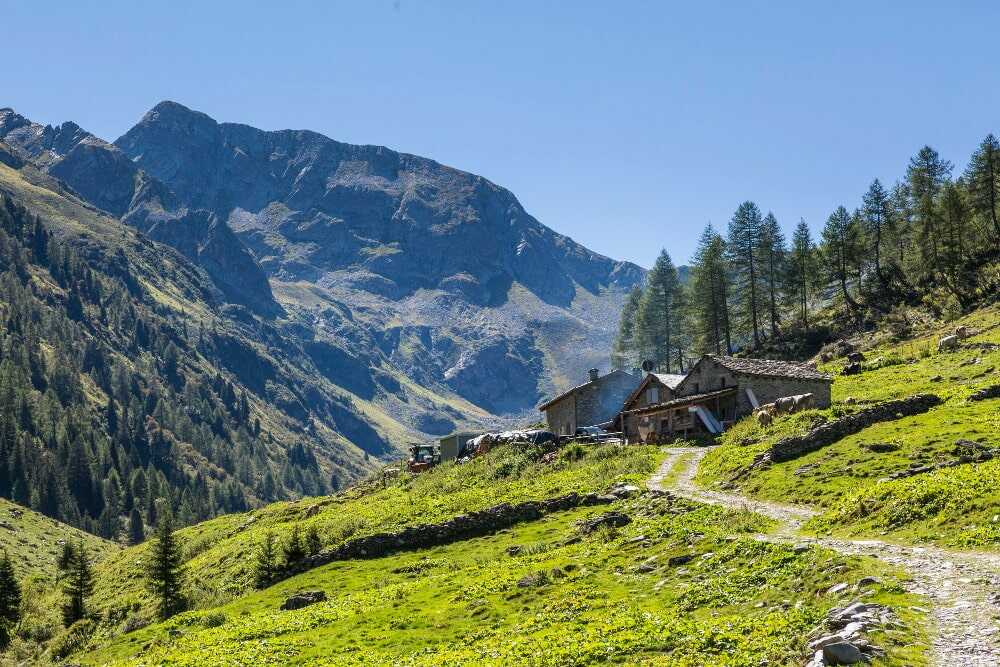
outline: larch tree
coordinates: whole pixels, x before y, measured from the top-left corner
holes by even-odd
[[[822,254],[825,271],[829,281],[838,285],[849,316],[857,318],[857,304],[850,294],[848,287],[848,281],[851,276],[851,268],[855,261],[858,253],[858,237],[857,230],[846,207],[840,206],[830,215],[822,232]]]
[[[690,298],[690,308],[700,350],[712,352],[716,354],[728,354],[732,352],[728,299],[729,283],[725,242],[712,226],[708,225],[701,235],[691,271]]]
[[[761,314],[766,308],[764,301],[766,286],[762,280],[762,273],[759,260],[762,222],[762,216],[756,204],[750,201],[745,201],[738,207],[729,224],[727,249],[734,278],[734,295],[742,316],[741,328],[750,334],[754,348],[759,348],[761,340],[760,332]]]
[[[957,275],[966,255],[966,239],[969,211],[963,191],[957,184],[948,182],[943,188],[940,201],[942,234],[942,251],[944,266],[950,277],[954,279]]]
[[[66,597],[62,610],[64,626],[68,627],[87,616],[87,598],[93,593],[93,579],[91,567],[85,546],[81,539],[72,550],[72,554],[63,590]]]
[[[938,209],[936,205],[937,196],[950,176],[953,167],[952,163],[940,157],[937,151],[929,146],[924,146],[910,161],[907,172],[911,203],[916,225],[917,238],[921,252],[921,264],[925,273],[930,268],[931,272],[940,268],[940,242],[938,226]]]
[[[612,368],[617,369],[633,368],[639,364],[636,336],[637,318],[643,290],[637,286],[632,288],[626,298],[622,308],[618,331],[613,344],[611,359]]]
[[[872,260],[878,280],[884,287],[887,281],[883,269],[886,240],[891,236],[893,229],[893,211],[892,202],[889,195],[880,182],[876,177],[871,184],[863,199],[862,215],[865,232],[869,240],[872,254]]]
[[[767,289],[768,312],[772,339],[777,337],[780,321],[780,309],[779,298],[782,292],[786,270],[785,263],[787,251],[785,238],[776,218],[770,211],[762,221],[760,239],[760,261]]]
[[[680,344],[683,331],[683,296],[676,269],[667,251],[663,249],[647,275],[646,284],[638,309],[638,337],[642,340],[641,348],[648,352],[653,360],[668,373],[672,372],[673,353],[682,349]]]
[[[996,237],[996,243],[1000,243],[1000,215],[997,210],[1000,205],[1000,142],[991,132],[983,141],[973,154],[964,174],[972,209],[991,225]]]
[[[793,234],[789,258],[788,288],[796,307],[798,317],[804,328],[808,329],[808,304],[812,286],[815,282],[816,267],[816,251],[809,227],[804,219],[800,219]]]

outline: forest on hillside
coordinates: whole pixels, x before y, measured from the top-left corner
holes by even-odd
[[[706,353],[719,354],[745,353],[800,358],[814,354],[822,344],[846,332],[870,329],[887,317],[905,329],[907,307],[922,306],[936,317],[950,320],[1000,293],[1000,141],[991,133],[978,145],[965,170],[956,176],[953,164],[927,145],[910,160],[904,177],[888,188],[875,178],[853,211],[843,204],[830,213],[817,242],[805,220],[800,220],[789,241],[773,213],[764,214],[754,201],[742,202],[733,214],[725,235],[709,224],[701,235],[688,281],[682,282],[667,250],[662,251],[641,288],[634,288],[625,302],[611,356],[614,368],[635,368],[648,358],[663,372],[682,372],[693,357]]]

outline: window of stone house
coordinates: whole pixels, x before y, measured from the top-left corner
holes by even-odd
[[[647,403],[652,404],[659,402],[659,388],[654,386],[649,388],[647,392]]]

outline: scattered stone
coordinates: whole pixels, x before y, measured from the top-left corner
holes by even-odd
[[[997,384],[983,388],[970,395],[969,400],[976,402],[989,399],[1000,398],[1000,384]]]
[[[321,602],[326,601],[327,597],[324,591],[305,591],[293,595],[286,599],[284,603],[281,605],[280,609],[286,611],[299,609]]]
[[[549,578],[545,572],[536,572],[521,578],[516,585],[521,588],[529,588],[541,586],[546,584],[549,582]]]
[[[861,363],[857,362],[853,362],[846,365],[841,371],[841,375],[848,376],[862,373],[863,368]]]
[[[693,560],[694,556],[690,554],[684,554],[676,556],[670,557],[667,561],[667,565],[671,567],[676,567],[687,563]]]
[[[830,665],[852,665],[863,661],[864,657],[859,648],[850,642],[844,641],[828,644],[822,648],[824,662]]]
[[[847,360],[852,363],[860,363],[865,361],[865,355],[859,351],[855,351],[847,354]]]
[[[307,518],[313,517],[318,514],[320,510],[320,506],[317,504],[310,505],[305,511],[303,515]]]
[[[523,547],[520,545],[513,545],[506,548],[506,555],[513,557],[519,556],[523,551]]]
[[[835,585],[829,588],[826,592],[827,595],[835,595],[844,591],[849,588],[849,584],[843,582]]]
[[[592,533],[602,526],[607,526],[617,528],[625,526],[631,522],[631,518],[627,515],[620,512],[613,511],[604,513],[595,517],[585,520],[580,523],[580,531],[586,534]]]
[[[934,375],[928,380],[931,382],[937,383],[942,381],[943,377],[940,375]]]

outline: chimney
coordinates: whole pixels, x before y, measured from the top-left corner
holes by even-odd
[[[597,368],[593,368],[589,370],[589,380],[591,381],[595,381],[598,379],[599,375],[599,371]]]

